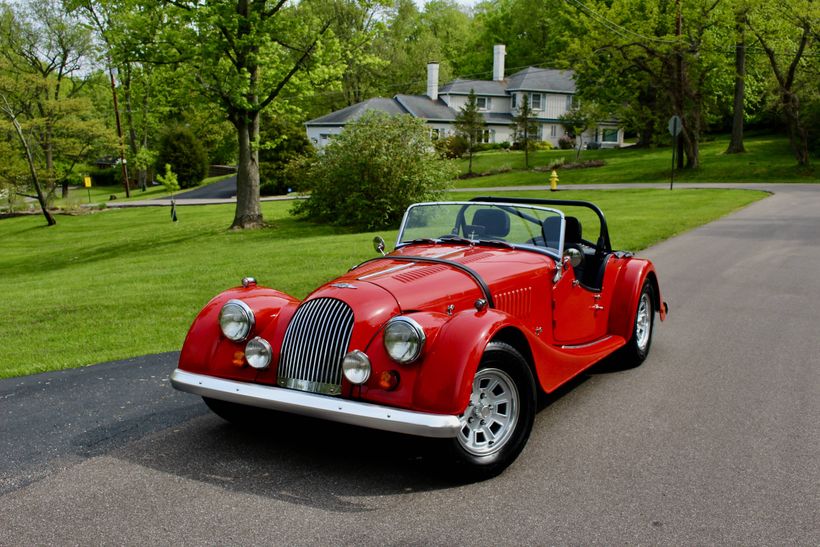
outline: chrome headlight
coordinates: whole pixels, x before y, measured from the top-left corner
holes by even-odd
[[[256,369],[263,369],[269,366],[272,358],[272,349],[270,344],[264,339],[257,336],[248,342],[245,349],[245,357],[249,365]]]
[[[406,317],[401,316],[391,319],[387,324],[384,331],[384,346],[390,358],[399,363],[405,364],[415,361],[421,354],[425,341],[425,335],[423,330],[413,319]]]
[[[371,372],[371,365],[369,359],[365,353],[359,350],[353,350],[344,356],[342,363],[342,368],[344,375],[349,382],[357,385],[362,384],[368,380]]]
[[[250,334],[255,322],[254,314],[248,305],[240,300],[229,300],[222,308],[219,315],[219,321],[221,329],[224,335],[231,340],[236,341],[241,341],[246,339]]]

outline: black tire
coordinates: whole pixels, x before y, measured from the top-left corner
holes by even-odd
[[[648,279],[644,282],[635,312],[631,337],[621,352],[621,360],[627,368],[638,367],[646,358],[650,351],[654,332],[655,304],[654,287]]]
[[[456,438],[448,440],[450,453],[454,461],[457,480],[474,481],[487,479],[498,475],[516,459],[526,444],[533,425],[537,401],[535,383],[531,369],[518,351],[508,344],[501,342],[491,342],[486,349],[475,376],[470,402],[462,418],[462,428]]]
[[[218,416],[236,426],[243,428],[254,428],[265,425],[278,416],[276,411],[236,403],[202,396],[203,400],[210,410]]]

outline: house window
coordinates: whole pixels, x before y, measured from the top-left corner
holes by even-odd
[[[477,106],[479,110],[488,110],[490,109],[491,101],[489,97],[477,97],[476,102],[477,102]]]
[[[575,105],[574,95],[567,95],[566,98],[566,109],[567,111],[571,110]]]
[[[550,136],[552,137],[556,137],[557,135],[557,126],[555,125],[550,125]]]
[[[602,136],[601,138],[602,142],[618,142],[618,128],[602,128]]]
[[[538,93],[530,93],[530,107],[534,110],[542,110],[542,94]]]
[[[513,93],[511,97],[511,107],[512,109],[516,109],[517,107],[517,94],[515,93]]]
[[[430,134],[431,140],[435,141],[439,139],[441,135],[440,134],[440,129],[434,128],[430,129]]]
[[[494,130],[488,129],[484,129],[481,134],[479,141],[482,143],[489,143],[494,142]]]

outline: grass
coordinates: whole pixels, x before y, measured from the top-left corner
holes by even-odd
[[[355,233],[331,226],[295,220],[288,215],[289,203],[264,202],[263,209],[269,228],[248,232],[233,232],[226,229],[234,212],[232,205],[180,207],[178,223],[170,222],[167,208],[139,208],[108,210],[80,216],[60,216],[56,227],[46,228],[40,216],[10,218],[0,221],[0,321],[0,377],[9,377],[179,349],[192,320],[204,304],[219,291],[238,284],[243,275],[253,275],[262,283],[299,297],[374,254],[371,244],[373,233]],[[726,214],[766,195],[760,192],[721,190],[623,190],[573,192],[571,198],[595,200],[608,215],[614,247],[636,250]],[[504,195],[543,196],[543,192],[517,192]],[[388,241],[395,240],[396,231],[381,232]],[[452,199],[468,199],[470,194],[456,193]]]
[[[701,167],[696,170],[676,171],[675,182],[763,182],[767,183],[788,182],[820,182],[820,172],[816,167],[798,168],[786,138],[781,136],[766,135],[745,138],[746,154],[723,154],[728,144],[728,137],[717,137],[714,141],[701,143],[700,150]],[[639,149],[584,150],[580,160],[603,160],[607,164],[602,167],[578,169],[559,169],[560,184],[649,183],[669,183],[671,164],[671,148]],[[549,185],[549,173],[524,169],[524,152],[490,151],[473,156],[473,172],[480,173],[511,169],[511,171],[487,176],[456,180],[455,187],[460,188],[525,185]],[[530,153],[530,167],[543,167],[562,158],[567,162],[574,161],[575,151],[551,150]],[[467,173],[467,160],[459,160],[462,173]]]

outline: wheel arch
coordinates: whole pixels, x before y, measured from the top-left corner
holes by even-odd
[[[537,386],[541,389],[538,380],[538,375],[531,346],[524,333],[513,325],[508,325],[498,330],[493,336],[488,344],[494,342],[504,342],[512,347],[521,354],[531,371]]]

